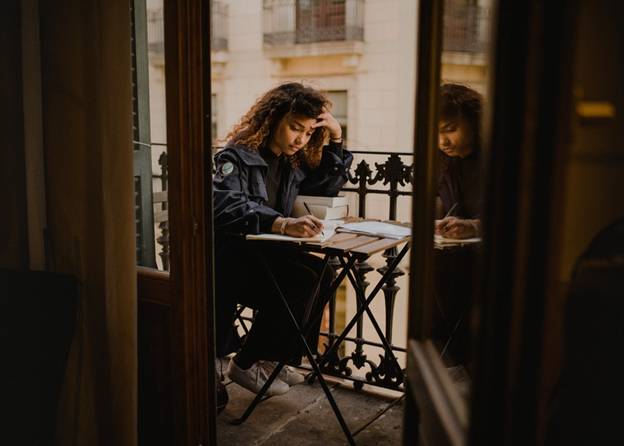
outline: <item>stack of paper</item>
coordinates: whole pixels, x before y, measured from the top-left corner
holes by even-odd
[[[375,221],[362,221],[360,222],[356,222],[339,225],[336,229],[337,232],[346,232],[389,238],[400,239],[411,235],[411,228],[401,225]]]

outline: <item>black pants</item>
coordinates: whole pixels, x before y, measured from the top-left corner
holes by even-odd
[[[467,246],[434,251],[434,298],[435,306],[433,314],[432,335],[434,342],[442,349],[444,345],[448,344],[444,359],[447,366],[462,364],[467,365],[470,360],[470,316],[469,311],[474,289],[477,259],[477,250]]]
[[[326,294],[335,276],[332,266],[327,266],[321,278],[317,297],[314,301],[315,289],[321,276],[323,262],[321,258],[287,246],[266,248],[258,243],[239,242],[228,245],[216,259],[216,327],[217,355],[222,356],[236,350],[238,337],[233,328],[236,305],[240,303],[257,311],[254,322],[242,348],[247,356],[251,356],[261,360],[285,361],[291,364],[299,364],[304,353],[298,334],[295,330],[259,255],[265,258],[300,327],[304,324],[304,316],[309,312],[308,321],[317,318],[322,314],[326,299],[322,299]],[[316,351],[321,318],[310,331],[307,341],[312,351]]]

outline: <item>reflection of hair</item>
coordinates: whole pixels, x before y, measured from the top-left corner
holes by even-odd
[[[474,151],[478,151],[480,144],[480,125],[482,113],[482,106],[483,102],[482,95],[474,90],[459,84],[446,83],[441,86],[440,95],[440,119],[446,121],[454,121],[464,119],[467,123],[471,131],[472,137],[471,143]]]
[[[233,128],[225,138],[254,150],[267,146],[278,125],[286,115],[291,114],[298,117],[315,118],[322,113],[323,106],[329,108],[331,103],[324,94],[319,91],[295,82],[290,82],[278,86],[265,93],[249,110]],[[319,127],[313,133],[306,146],[290,159],[293,165],[298,165],[299,161],[303,160],[312,167],[319,164],[322,153],[322,148],[328,132],[324,127]]]

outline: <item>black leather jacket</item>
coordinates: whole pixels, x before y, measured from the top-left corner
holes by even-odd
[[[215,158],[216,173],[213,178],[214,220],[217,232],[252,234],[271,232],[271,227],[277,216],[290,216],[296,196],[300,194],[309,195],[335,196],[347,180],[347,172],[353,160],[351,153],[339,144],[331,143],[323,149],[322,159],[318,167],[313,169],[303,165],[296,168],[287,165],[283,173],[283,192],[278,198],[278,207],[282,212],[269,207],[265,204],[268,198],[266,183],[268,166],[257,151],[230,142]]]

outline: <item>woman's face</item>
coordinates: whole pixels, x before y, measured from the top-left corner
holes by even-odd
[[[439,142],[438,147],[442,152],[451,157],[458,157],[465,158],[473,151],[472,142],[473,136],[470,128],[466,120],[459,118],[460,119],[450,121],[440,120],[439,127]]]
[[[311,118],[296,116],[288,114],[279,123],[273,135],[270,145],[270,149],[277,155],[283,154],[287,156],[292,156],[308,144],[308,142],[315,130],[312,126],[317,120]]]

